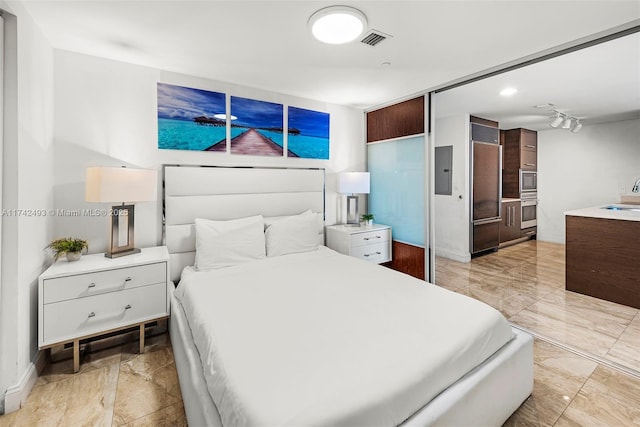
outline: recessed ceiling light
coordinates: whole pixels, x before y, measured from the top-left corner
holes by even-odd
[[[502,96],[510,96],[514,95],[517,91],[517,89],[512,87],[508,87],[504,89],[500,92],[501,97]]]
[[[367,22],[366,16],[360,11],[354,8],[346,6],[332,6],[326,8],[320,9],[311,16],[308,22],[309,27],[315,38],[325,43],[332,44],[343,44],[354,40],[362,34],[366,26]]]
[[[385,62],[387,61],[383,62],[382,61],[381,66],[383,68],[387,68],[391,66],[391,62]]]

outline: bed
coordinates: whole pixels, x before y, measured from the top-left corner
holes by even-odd
[[[165,241],[171,255],[171,278],[179,283],[171,299],[170,334],[188,423],[193,426],[280,425],[408,426],[445,425],[501,425],[531,393],[533,386],[533,345],[531,336],[512,328],[498,312],[485,304],[389,269],[340,254],[322,246],[324,207],[324,171],[320,169],[297,169],[164,166]],[[257,217],[262,220],[267,256],[253,257],[225,264],[207,265],[204,226],[224,227],[241,222],[255,235]],[[288,236],[305,233],[285,233],[293,223],[306,225],[306,243],[314,233],[317,245],[287,253]],[[249,241],[237,234],[239,241]]]

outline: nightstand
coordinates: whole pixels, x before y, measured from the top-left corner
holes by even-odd
[[[143,248],[141,253],[117,258],[107,258],[102,254],[85,255],[79,261],[71,262],[59,260],[46,270],[39,278],[38,321],[38,341],[40,350],[63,344],[73,343],[74,364],[74,373],[79,371],[79,345],[81,340],[138,326],[140,337],[140,353],[144,352],[144,330],[146,324],[169,317],[170,312],[169,301],[169,255],[166,247]]]
[[[374,224],[370,226],[357,226],[335,225],[326,227],[326,246],[338,252],[378,264],[391,261],[392,257],[392,231],[390,226],[378,224]]]

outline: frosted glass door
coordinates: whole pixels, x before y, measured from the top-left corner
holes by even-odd
[[[415,137],[384,142],[368,144],[368,168],[371,179],[368,210],[375,215],[375,222],[392,226],[393,240],[424,247],[425,201],[425,141],[423,136]]]

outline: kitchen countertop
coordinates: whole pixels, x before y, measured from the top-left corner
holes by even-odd
[[[521,201],[521,199],[519,198],[502,198],[501,201],[504,202],[514,202]]]
[[[617,220],[640,221],[640,211],[628,210],[613,210],[603,209],[603,207],[610,206],[616,206],[629,208],[630,207],[640,209],[640,205],[616,204],[611,204],[568,211],[564,213],[567,216],[575,216],[588,217]]]

